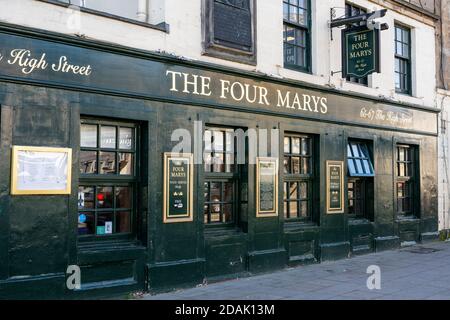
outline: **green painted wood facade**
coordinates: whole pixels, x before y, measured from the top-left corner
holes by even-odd
[[[421,241],[437,237],[437,112],[432,108],[399,104],[363,96],[350,95],[333,90],[212,65],[183,61],[171,57],[3,24],[0,28],[0,52],[4,57],[0,64],[0,103],[1,107],[0,154],[0,298],[44,298],[67,299],[95,297],[141,290],[156,292],[192,286],[208,281],[270,271],[290,266],[343,258],[353,255],[398,247],[402,241]],[[314,217],[311,223],[287,223],[283,216],[283,193],[279,193],[279,217],[256,218],[255,165],[248,165],[248,203],[233,229],[206,228],[203,221],[203,171],[201,165],[196,165],[194,171],[194,222],[163,224],[163,153],[172,151],[171,135],[174,129],[186,128],[194,135],[196,121],[210,124],[259,130],[280,129],[280,147],[284,132],[308,133],[316,138],[315,162],[317,171]],[[136,240],[83,242],[77,239],[77,195],[79,172],[80,118],[88,116],[139,122],[140,126],[140,158],[139,207]],[[348,138],[369,140],[373,142],[374,168],[374,221],[350,219],[347,214],[325,214],[325,164],[327,160],[345,161]],[[12,145],[68,147],[73,149],[72,190],[71,196],[10,196],[11,149]],[[420,213],[416,219],[397,219],[395,211],[395,147],[397,142],[418,145],[420,164]],[[28,48],[36,53],[46,52],[47,59],[65,54],[77,63],[93,65],[92,78],[76,77],[44,71],[25,75],[13,65],[7,63],[9,48]],[[269,103],[261,105],[221,99],[213,92],[220,92],[218,79],[265,86]],[[170,92],[172,81],[166,74],[167,70],[203,75],[212,79],[212,96],[187,95],[180,92]],[[327,99],[327,114],[318,111],[277,107],[277,90],[290,91]],[[80,265],[82,272],[82,290],[70,291],[65,286],[67,265]],[[372,108],[405,115],[407,122],[387,123],[379,118],[369,122],[366,112]],[[283,189],[280,169],[279,190]]]

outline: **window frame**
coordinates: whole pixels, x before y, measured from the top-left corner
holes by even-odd
[[[403,94],[411,96],[412,94],[412,42],[412,29],[409,27],[399,23],[395,21],[394,26],[394,80],[395,92],[399,94]],[[406,89],[401,87],[402,82],[400,78],[400,88],[397,88],[395,81],[398,73],[401,77],[406,76],[405,84],[409,87]],[[398,41],[402,46],[403,51],[403,45],[407,45],[408,51],[408,57],[397,53],[397,45]],[[408,34],[408,43],[405,43],[397,39],[397,29],[401,29],[402,33],[402,41],[403,39],[403,33],[405,30]],[[395,68],[398,59],[400,66],[402,62],[406,64],[406,73],[397,72]]]
[[[311,4],[311,0],[305,0],[307,7],[306,11],[307,13],[307,21],[306,25],[303,25],[284,18],[284,5],[287,4],[288,8],[288,15],[289,17],[290,0],[283,0],[283,64],[284,68],[311,74],[312,72],[312,50],[311,46],[312,40],[312,23]],[[300,30],[305,32],[305,49],[306,53],[305,54],[306,66],[302,66],[295,64],[286,63],[285,45],[286,45],[285,37],[284,36],[286,27],[290,27],[296,30]],[[304,9],[303,7],[295,6],[299,9]],[[295,47],[302,47],[297,45],[292,45]]]
[[[314,209],[314,204],[315,200],[314,196],[316,171],[315,157],[316,149],[315,135],[289,132],[285,132],[283,136],[282,180],[283,186],[283,207],[282,209],[284,221],[288,223],[293,223],[297,222],[306,223],[313,223],[315,218]],[[303,175],[300,168],[300,173],[296,174],[284,171],[284,161],[287,156],[290,160],[290,169],[292,162],[292,157],[299,157],[299,165],[301,168],[302,158],[306,157],[301,155],[301,139],[306,137],[309,141],[310,154],[306,156],[309,160],[310,173]],[[297,198],[287,198],[285,192],[290,190],[286,186],[290,186],[291,183],[297,183]],[[307,208],[308,212],[308,217],[299,217],[300,203],[306,200],[308,204]],[[292,138],[300,138],[300,147],[299,154],[292,153]],[[308,190],[307,191],[307,198],[301,198],[299,195],[299,185],[306,182]],[[297,212],[296,217],[291,217],[289,203],[296,200],[297,204]],[[290,153],[285,153],[284,146],[284,142],[287,137],[290,141]],[[288,206],[288,212],[286,215],[285,206]]]
[[[97,173],[93,174],[84,174],[80,172],[80,158],[77,167],[79,173],[78,178],[77,191],[81,187],[94,187],[94,209],[81,210],[77,207],[77,218],[79,213],[88,212],[94,212],[95,216],[95,221],[94,234],[79,235],[77,230],[77,239],[81,242],[101,242],[119,240],[137,240],[138,210],[138,197],[140,178],[140,134],[141,129],[139,122],[112,120],[106,118],[80,117],[80,137],[81,135],[81,125],[97,125],[97,147],[81,147],[81,139],[78,147],[81,155],[81,151],[93,151],[97,152],[96,161]],[[130,211],[130,232],[116,233],[101,235],[96,235],[97,217],[97,212],[114,212],[114,222],[113,226],[115,229],[116,212],[122,211],[115,208],[116,198],[115,191],[117,187],[123,187],[127,186],[131,188],[131,208],[124,211]],[[99,174],[99,153],[104,150],[115,152],[116,166],[117,173],[113,174]],[[96,196],[98,187],[113,187],[113,204],[112,208],[98,209],[96,206],[97,200]],[[116,149],[102,148],[100,143],[101,126],[115,126],[116,130]],[[133,154],[133,175],[121,175],[117,172],[119,171],[118,154],[121,152],[128,152]],[[130,150],[120,149],[118,143],[120,136],[119,127],[130,128],[134,128],[133,133],[134,145]]]
[[[203,206],[201,211],[203,216],[202,219],[205,228],[212,230],[215,229],[233,229],[238,226],[238,223],[240,215],[241,191],[241,180],[242,166],[245,164],[237,164],[237,138],[235,134],[236,130],[243,129],[231,126],[216,125],[210,124],[206,124],[204,128],[203,135],[204,139],[206,131],[215,132],[213,131],[231,132],[233,139],[234,171],[228,172],[208,172],[204,169],[207,163],[202,161],[203,177],[202,192],[203,194],[202,199]],[[205,206],[211,203],[210,183],[221,183],[221,197],[223,196],[223,184],[227,182],[231,183],[233,191],[232,201],[232,218],[230,222],[205,222]],[[206,149],[206,143],[203,138],[203,148],[202,152],[203,160],[206,153],[214,153],[214,148],[211,141],[211,151]],[[209,201],[205,201],[205,183],[209,183],[208,189]],[[228,154],[226,147],[226,140],[224,140],[224,150],[219,153]],[[209,213],[207,219],[209,221],[211,220],[211,207],[209,207]],[[224,168],[226,168],[226,162],[223,162]],[[224,203],[223,199],[221,199],[220,204]],[[247,148],[245,145],[245,152],[247,153]],[[210,166],[214,166],[213,161]],[[246,156],[246,166],[247,164],[247,155]],[[220,217],[224,214],[221,212]],[[225,133],[223,137],[227,137]]]
[[[418,157],[419,147],[416,145],[400,143],[395,143],[395,157],[394,161],[395,165],[395,202],[396,210],[395,210],[397,218],[419,218],[420,211],[419,200],[415,195],[420,193],[418,181],[419,181],[419,162]],[[409,198],[410,211],[399,211],[399,199],[404,199]],[[409,153],[409,160],[399,160],[399,148],[407,149]],[[407,168],[410,163],[412,169],[407,169],[410,175],[400,176],[399,164],[404,164]],[[398,197],[398,188],[399,184],[405,184],[405,189],[409,192],[408,196]],[[405,207],[403,203],[401,207]]]

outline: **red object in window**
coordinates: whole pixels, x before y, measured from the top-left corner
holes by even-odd
[[[105,199],[104,194],[101,194],[101,193],[97,195],[97,200],[100,201],[104,201],[104,197]]]

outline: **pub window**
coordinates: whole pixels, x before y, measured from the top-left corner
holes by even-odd
[[[358,7],[348,3],[346,3],[345,8],[345,16],[347,17],[351,17],[356,16],[367,13],[365,9]],[[360,78],[359,77],[347,76],[346,80],[349,82],[356,83],[367,86],[368,84],[368,76]],[[360,22],[362,23],[356,23],[349,26],[347,27],[349,28],[353,27],[357,27],[363,24],[365,22]]]
[[[284,190],[284,215],[285,219],[293,221],[299,220],[302,221],[312,221],[312,210],[313,200],[312,202],[314,173],[313,166],[313,140],[312,136],[306,135],[289,134],[284,137],[284,158],[283,162]]]
[[[411,90],[411,40],[410,29],[399,25],[395,25],[395,88],[397,93],[401,93],[410,95],[412,91]]]
[[[240,176],[243,169],[237,160],[235,129],[229,128],[207,127],[204,136],[205,143],[204,154],[204,223],[208,225],[233,225],[236,223],[239,209],[239,203]]]
[[[283,31],[284,53],[284,64],[286,68],[292,68],[307,72],[310,72],[311,68],[310,47],[310,0],[283,0]]]
[[[415,208],[414,199],[417,194],[417,187],[416,170],[417,170],[415,158],[416,150],[416,146],[406,145],[397,145],[396,156],[396,174],[397,178],[396,181],[397,203],[397,214],[401,216],[412,216],[416,215]]]
[[[135,201],[137,186],[137,175],[136,160],[137,156],[136,141],[138,126],[133,123],[121,123],[83,119],[80,128],[79,185],[78,190],[78,235],[82,237],[109,237],[115,235],[132,235],[134,222],[136,218]]]
[[[373,220],[373,185],[374,169],[369,144],[363,141],[357,141],[349,140],[347,147],[347,157],[348,179],[347,185],[348,201],[348,214],[352,217]]]

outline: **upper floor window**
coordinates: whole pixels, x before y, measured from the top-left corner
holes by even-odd
[[[367,11],[366,10],[348,3],[346,3],[345,8],[345,13],[346,17],[351,17],[361,15],[367,13]],[[349,82],[356,83],[367,86],[368,84],[368,76],[362,78],[350,76],[347,76],[346,80]],[[361,26],[359,25],[361,24],[357,23],[348,27],[354,27]]]
[[[131,0],[124,1],[122,0],[59,0],[59,1],[78,6],[122,17],[134,20],[142,21],[146,22],[146,6],[140,6],[140,2],[146,4],[147,1]]]
[[[411,35],[410,29],[406,27],[398,25],[395,25],[395,88],[397,93],[411,94]]]
[[[297,69],[308,72],[311,70],[310,45],[310,0],[283,0],[283,19],[284,23],[283,30],[284,52],[284,61],[285,67]]]
[[[137,186],[136,160],[137,154],[137,148],[136,137],[138,128],[137,124],[97,120],[83,119],[81,123],[80,134],[80,157],[79,167],[80,173],[78,193],[78,235],[85,237],[101,237],[115,235],[132,235],[136,217],[135,202]]]
[[[284,215],[286,219],[295,220],[312,220],[312,206],[314,170],[313,169],[313,137],[306,135],[299,135],[293,134],[284,136],[284,163],[283,167],[284,173]]]

